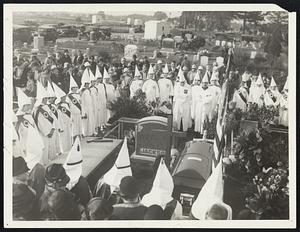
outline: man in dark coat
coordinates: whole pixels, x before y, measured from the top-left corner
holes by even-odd
[[[147,207],[142,204],[141,205],[137,182],[135,178],[131,176],[127,176],[122,179],[119,187],[120,195],[123,201],[123,203],[114,205],[113,214],[113,216],[117,217],[120,220],[143,220]]]

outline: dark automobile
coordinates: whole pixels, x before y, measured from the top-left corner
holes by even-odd
[[[43,25],[38,28],[38,33],[39,35],[44,37],[44,41],[51,41],[55,43],[57,38],[58,38],[58,33],[55,27],[51,25]]]
[[[111,35],[111,28],[109,27],[93,25],[87,25],[84,31],[82,31],[79,33],[78,34],[78,38],[79,40],[83,39],[90,40],[91,33],[91,31],[93,35],[92,38],[95,41],[102,40],[106,40],[110,39]]]
[[[64,25],[57,29],[58,33],[58,37],[77,37],[78,35],[78,28],[77,30],[74,26],[70,25]]]

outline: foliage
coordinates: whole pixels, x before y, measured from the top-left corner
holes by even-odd
[[[110,120],[112,122],[116,122],[119,118],[124,117],[137,118],[141,118],[152,115],[153,111],[152,107],[147,103],[145,94],[140,90],[141,91],[138,91],[136,95],[131,99],[127,96],[122,95],[121,97],[120,97],[108,107],[110,108],[109,109],[116,113],[114,115]]]
[[[275,58],[279,57],[282,49],[282,47],[281,43],[283,39],[282,36],[281,32],[281,28],[278,26],[272,33],[268,39],[267,42],[265,49],[266,52],[270,55],[271,61],[271,65],[273,65]]]
[[[169,18],[168,17],[166,13],[161,11],[157,11],[156,13],[155,11],[153,18],[157,20],[161,20]]]
[[[242,118],[243,119],[255,121],[259,121],[262,125],[267,124],[274,124],[274,123],[279,115],[279,111],[277,107],[272,106],[268,106],[264,105],[260,107],[255,103],[249,103],[247,109],[245,113],[243,113]]]
[[[245,200],[245,206],[256,214],[256,218],[263,219],[270,219],[274,218],[279,219],[283,219],[288,218],[288,136],[276,136],[265,130],[261,129],[251,131],[248,135],[244,134],[239,136],[233,145],[232,154],[226,158],[226,174],[234,178],[244,185],[240,188],[240,192]]]

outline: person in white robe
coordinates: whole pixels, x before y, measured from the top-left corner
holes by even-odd
[[[33,110],[33,118],[36,126],[43,140],[44,144],[43,155],[42,154],[41,164],[45,166],[47,166],[51,160],[54,160],[57,156],[53,146],[53,142],[52,138],[55,131],[54,119],[50,113],[49,114],[50,110],[48,106],[47,107],[48,94],[46,90],[40,82],[38,80],[37,85],[37,100],[35,104],[35,108]]]
[[[211,112],[211,118],[212,118],[216,115],[217,111],[217,106],[219,101],[219,97],[221,93],[221,88],[219,82],[219,72],[213,72],[211,78],[210,83],[212,84],[209,87],[213,93],[212,105]]]
[[[165,163],[162,157],[158,168],[156,174],[151,190],[149,193],[143,196],[141,203],[149,208],[152,205],[157,205],[161,206],[164,211],[164,217],[163,219],[167,220],[171,220],[182,219],[182,206],[177,200],[172,197],[172,195],[174,188],[174,184],[173,179]]]
[[[264,102],[266,106],[272,106],[277,107],[279,104],[279,100],[280,94],[277,87],[276,83],[273,77],[272,76],[271,82],[269,87],[266,91],[264,95]]]
[[[145,93],[147,101],[151,103],[152,102],[157,102],[157,101],[159,97],[159,88],[157,83],[154,79],[154,72],[152,66],[150,65],[149,71],[147,77],[147,78],[143,84],[142,89],[143,92]]]
[[[112,117],[114,113],[110,108],[111,104],[116,101],[115,88],[113,84],[111,82],[111,77],[107,72],[105,68],[104,69],[104,73],[103,78],[105,82],[106,93],[107,99],[107,120],[108,120]]]
[[[18,121],[18,119],[14,111],[12,111],[12,140],[13,144],[12,148],[13,154],[14,157],[18,157],[20,156],[24,157],[25,155],[21,150],[21,146],[19,134],[18,134],[16,129],[16,125]]]
[[[140,72],[137,67],[136,65],[135,70],[134,79],[131,81],[130,86],[130,98],[133,98],[135,95],[137,91],[137,90],[142,89],[143,83],[142,76]]]
[[[82,118],[83,136],[87,137],[88,136],[93,136],[95,132],[95,124],[93,108],[93,102],[89,87],[91,82],[89,72],[91,72],[89,68],[91,66],[90,65],[87,61],[85,64],[86,68],[83,73],[81,83],[81,98],[82,114]]]
[[[201,131],[202,113],[202,106],[201,83],[201,79],[199,73],[199,71],[195,76],[193,82],[193,84],[191,88],[192,94],[191,115],[191,117],[194,121],[194,131],[199,132]]]
[[[288,127],[288,93],[288,79],[287,79],[280,97],[279,98],[279,124],[284,126]]]
[[[71,117],[70,107],[68,103],[66,101],[66,93],[61,89],[54,83],[52,83],[53,85],[54,91],[57,98],[56,102],[57,104],[58,117],[60,118],[62,123],[61,125],[62,129],[60,133],[59,132],[60,139],[60,143],[61,149],[63,153],[67,152],[71,149],[72,145],[72,137],[71,130],[72,126]]]
[[[247,85],[248,78],[247,76],[243,74],[242,76],[242,80],[240,88],[237,90],[235,90],[232,101],[236,103],[236,108],[241,109],[244,113],[247,109],[248,103],[249,94],[248,96]]]
[[[49,83],[47,88],[48,96],[48,104],[47,104],[50,110],[49,114],[51,115],[54,120],[54,124],[55,130],[52,137],[53,144],[55,151],[59,156],[62,152],[60,144],[60,137],[59,135],[62,131],[63,133],[62,125],[63,123],[61,117],[59,117],[57,109],[57,105],[55,103],[56,98],[57,98],[55,94],[51,83]]]
[[[98,130],[99,126],[99,112],[98,107],[99,109],[99,104],[98,100],[99,100],[98,94],[98,90],[96,86],[97,80],[95,76],[92,72],[90,72],[90,76],[91,82],[90,91],[92,99],[93,109],[94,127],[95,127],[94,132],[95,137],[99,132]]]
[[[106,87],[104,83],[103,82],[103,77],[100,71],[99,72],[98,64],[96,67],[96,71],[95,76],[97,80],[96,88],[98,89],[98,126],[101,132],[106,126],[107,120],[107,96]]]
[[[80,94],[78,92],[79,87],[78,86],[71,74],[70,75],[70,89],[66,99],[66,101],[68,104],[70,108],[71,118],[71,134],[74,142],[75,137],[79,136],[80,138],[82,135],[82,115],[81,98]]]
[[[255,103],[260,107],[262,107],[264,103],[264,101],[265,87],[264,87],[261,75],[259,73],[259,75],[256,82],[255,83],[255,87],[254,85],[251,89],[250,87],[249,100],[247,100],[251,103]],[[252,84],[251,85],[252,87]]]
[[[191,86],[187,84],[184,76],[181,68],[178,74],[179,76],[179,83],[181,84],[177,84],[176,88],[174,88],[173,111],[173,125],[176,131],[181,129],[181,122],[182,124],[182,130],[185,131],[192,126],[191,113],[191,103],[192,101]]]
[[[159,93],[159,97],[160,103],[167,102],[172,102],[172,98],[174,95],[174,89],[173,84],[171,80],[167,78],[169,73],[168,65],[166,64],[163,71],[162,78],[158,80]]]

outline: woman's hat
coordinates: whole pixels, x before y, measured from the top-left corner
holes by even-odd
[[[60,186],[66,186],[66,185],[70,180],[69,176],[67,175],[65,170],[62,164],[52,163],[54,164],[50,164],[46,169],[45,174],[45,180],[50,183],[54,184],[58,184]]]
[[[139,192],[137,185],[137,182],[135,178],[131,176],[126,176],[121,180],[119,188],[121,196],[127,198],[135,197]]]
[[[13,177],[20,175],[29,171],[30,169],[28,167],[26,162],[23,157],[13,157]]]

